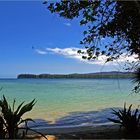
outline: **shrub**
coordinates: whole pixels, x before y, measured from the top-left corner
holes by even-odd
[[[9,105],[5,97],[4,95],[3,97],[0,101],[0,110],[1,108],[0,117],[0,138],[2,139],[7,138],[12,139],[24,137],[24,133],[25,135],[24,131],[21,137],[18,132],[19,132],[20,127],[19,127],[22,123],[26,123],[26,125],[28,121],[33,121],[32,119],[28,118],[23,120],[22,117],[26,112],[31,111],[36,102],[35,103],[35,99],[33,100],[29,103],[23,106],[24,102],[21,103],[17,108],[16,110],[15,107],[15,101],[14,99],[12,107]],[[27,125],[25,128],[26,129],[28,129]]]
[[[136,85],[133,90],[134,92],[139,93],[140,93],[140,67],[137,67],[134,72],[133,82],[137,84]]]
[[[120,109],[117,111],[113,109],[112,108],[113,112],[112,113],[118,118],[116,119],[108,118],[109,120],[115,123],[121,124],[119,125],[122,127],[124,127],[127,132],[133,132],[137,131],[140,125],[140,117],[139,110],[137,109],[134,111],[132,111],[131,106],[132,108],[132,104],[130,105],[128,109],[126,109],[126,104],[124,104],[124,108],[122,109]]]

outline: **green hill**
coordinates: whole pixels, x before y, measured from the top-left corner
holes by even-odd
[[[39,75],[33,74],[20,74],[16,77],[19,79],[28,78],[34,78],[38,79],[47,78],[132,78],[134,75],[134,73],[130,72],[121,72],[113,71],[111,72],[104,72],[90,73],[80,74],[76,73],[70,74],[37,74]]]

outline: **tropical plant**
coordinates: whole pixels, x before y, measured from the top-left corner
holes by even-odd
[[[0,115],[0,138],[8,138],[10,139],[19,138],[20,134],[19,136],[19,131],[20,127],[19,126],[24,123],[28,124],[26,123],[29,121],[33,121],[33,120],[29,118],[25,119],[22,119],[22,117],[26,112],[31,111],[36,102],[35,103],[35,99],[34,99],[30,102],[27,104],[23,106],[24,102],[21,103],[17,108],[16,110],[15,107],[15,102],[16,102],[14,99],[12,108],[8,103],[7,100],[4,95],[3,97],[0,101],[1,114]],[[25,133],[23,131],[22,137],[23,137]],[[28,128],[26,127],[25,127],[26,129]]]
[[[120,127],[124,127],[127,132],[136,132],[138,129],[140,125],[140,114],[138,109],[137,108],[134,112],[131,108],[132,108],[132,103],[127,110],[126,106],[126,102],[124,105],[124,108],[122,109],[120,109],[117,111],[113,109],[112,108],[113,112],[112,113],[118,118],[116,119],[109,118],[107,119],[115,123],[120,124]]]
[[[136,93],[140,92],[140,66],[137,68],[136,69],[134,73],[134,75],[133,82],[136,83],[136,87],[135,85],[134,90]]]
[[[4,128],[4,121],[2,117],[0,115],[0,139],[1,139],[5,138],[6,132]]]

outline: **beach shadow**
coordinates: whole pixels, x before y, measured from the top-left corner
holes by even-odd
[[[95,111],[79,112],[71,112],[66,116],[60,118],[55,121],[55,124],[58,125],[64,126],[67,125],[89,125],[102,124],[109,123],[111,122],[107,119],[110,118],[114,118],[116,117],[112,114],[112,110],[111,109],[113,108],[106,108],[107,109],[103,109],[99,111]],[[114,108],[113,109],[117,110],[121,108],[119,108]]]
[[[48,126],[51,122],[52,121],[48,121],[43,119],[35,119],[32,121],[28,121],[28,126],[31,128],[37,127]],[[23,124],[23,126],[24,126],[24,125]]]
[[[54,123],[53,123],[50,121],[49,121],[42,119],[34,119],[35,123],[33,122],[29,122],[28,125],[29,126],[33,128],[34,127],[57,127],[62,126],[60,127],[65,126],[78,126],[95,125],[99,125],[99,124],[101,125],[111,123],[108,119],[109,118],[116,118],[112,113],[112,108],[107,108],[97,111],[77,112],[71,112],[67,115],[63,117],[56,119]],[[117,110],[121,108],[113,108],[113,109]]]

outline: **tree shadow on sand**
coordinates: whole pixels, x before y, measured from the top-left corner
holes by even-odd
[[[42,119],[35,119],[35,124],[34,122],[30,122],[27,124],[31,127],[53,127],[64,126],[62,127],[67,126],[78,126],[99,125],[108,124],[112,123],[106,118],[115,118],[115,117],[112,113],[112,112],[111,108],[105,108],[107,109],[103,109],[99,111],[94,111],[80,112],[82,111],[76,112],[71,112],[67,115],[58,119],[57,118],[53,124],[51,121],[49,121]],[[119,108],[112,108],[115,109],[121,109]]]
[[[99,111],[75,112],[71,112],[67,115],[58,119],[53,123],[43,119],[36,119],[35,122],[37,123],[30,122],[29,125],[31,127],[34,129],[36,129],[45,134],[55,134],[58,138],[65,139],[93,139],[93,138],[97,139],[101,139],[105,138],[108,139],[112,138],[114,139],[119,138],[117,139],[124,138],[140,138],[140,137],[139,133],[134,135],[132,133],[132,135],[124,133],[124,131],[121,131],[119,125],[117,125],[117,128],[113,123],[108,120],[108,118],[112,118],[116,119],[116,118],[112,113],[112,112],[111,108],[106,108]],[[119,108],[112,108],[116,110],[121,109]],[[66,132],[67,130],[67,133],[64,133],[64,131]]]

